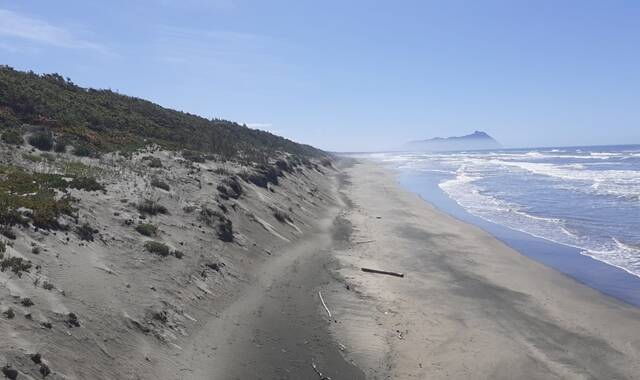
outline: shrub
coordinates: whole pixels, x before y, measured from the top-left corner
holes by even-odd
[[[227,169],[220,167],[213,170],[214,173],[220,175],[229,175],[230,173]]]
[[[90,226],[88,223],[84,223],[82,226],[76,227],[75,232],[76,234],[81,240],[86,241],[94,241],[94,234],[98,233],[99,231]]]
[[[148,166],[152,168],[162,168],[163,166],[162,162],[159,158],[155,157],[149,157],[149,161]]]
[[[0,255],[2,255],[6,252],[6,243],[5,243],[2,241],[0,241]],[[1,257],[3,256],[0,256]]]
[[[217,272],[220,272],[221,270],[225,265],[224,263],[220,262],[213,262],[205,264],[207,267]]]
[[[199,220],[203,222],[209,226],[212,226],[215,222],[217,220],[226,218],[223,214],[216,210],[213,210],[207,207],[208,206],[203,206],[200,213]]]
[[[164,257],[168,256],[170,254],[170,250],[168,246],[162,243],[154,241],[147,241],[144,246],[146,250],[150,252],[158,255]]]
[[[291,222],[292,221],[290,215],[285,212],[281,210],[276,210],[273,212],[273,216],[281,223]]]
[[[260,187],[267,188],[268,182],[278,186],[279,182],[278,177],[282,176],[282,170],[266,165],[262,165],[253,173],[248,175],[247,180],[255,185]]]
[[[10,226],[4,226],[0,228],[0,234],[11,240],[15,240],[17,237],[15,233]]]
[[[292,166],[287,161],[283,160],[277,160],[275,163],[277,168],[283,171],[291,173],[293,170]]]
[[[227,192],[228,196],[233,197],[231,198],[237,199],[242,195],[243,191],[242,187],[237,177],[233,176],[235,177],[229,177],[224,180],[224,183],[228,186],[231,191]]]
[[[170,187],[167,183],[162,180],[158,178],[153,178],[151,181],[151,185],[154,187],[162,189],[166,191],[170,191]]]
[[[183,158],[189,161],[194,162],[202,163],[205,162],[205,156],[202,154],[198,152],[187,150],[186,150],[182,152],[182,154]]]
[[[173,250],[170,254],[178,259],[182,259],[184,255],[184,253],[178,250]]]
[[[8,319],[13,319],[15,317],[15,313],[12,308],[8,308],[7,310],[3,312],[3,315]]]
[[[73,148],[73,154],[79,157],[91,157],[96,155],[96,151],[87,145],[80,145]]]
[[[17,131],[13,130],[9,130],[5,132],[4,132],[1,137],[2,141],[8,144],[15,145],[22,145],[24,142],[22,135]]]
[[[30,136],[28,139],[29,144],[40,150],[45,151],[50,151],[53,146],[53,137],[51,133],[44,131],[40,132],[37,132]]]
[[[148,215],[167,214],[169,213],[165,206],[162,205],[155,201],[149,199],[145,199],[137,205],[137,208],[140,213]]]
[[[96,179],[91,177],[76,177],[69,183],[69,187],[71,188],[88,191],[94,191],[105,190],[104,186],[96,181]]]
[[[151,224],[145,223],[141,223],[143,224],[138,224],[135,228],[136,231],[141,234],[145,236],[150,236],[148,237],[155,236],[157,233],[157,227]]]
[[[278,209],[275,209],[273,215],[274,213],[274,216],[279,222],[284,223],[288,222],[292,222],[292,220],[288,213]]]
[[[54,146],[54,151],[58,153],[65,153],[67,145],[66,142],[61,141],[57,141]]]
[[[216,188],[218,191],[221,198],[226,200],[229,199],[228,189],[223,185],[222,184],[218,184]]]
[[[34,305],[34,302],[28,297],[26,297],[21,299],[21,304],[26,307],[29,307]]]
[[[229,218],[225,218],[219,220],[216,226],[216,230],[217,236],[221,241],[228,242],[233,242],[233,229],[232,222]]]
[[[213,210],[205,206],[204,206],[201,211],[199,219],[205,223],[209,226],[214,225],[218,239],[227,242],[233,242],[233,230],[232,221],[223,214],[217,210]]]
[[[72,200],[68,195],[58,196],[56,190],[64,191],[69,185],[62,175],[29,172],[19,168],[0,165],[0,225],[28,224],[31,220],[36,227],[47,229],[60,227],[56,219],[62,214],[71,215],[76,211],[72,205]]]
[[[0,271],[4,272],[7,269],[9,269],[20,277],[22,272],[28,272],[32,265],[31,262],[18,257],[5,257],[0,262]]]

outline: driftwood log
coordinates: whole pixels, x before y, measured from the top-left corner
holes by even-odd
[[[404,273],[388,271],[374,269],[362,267],[361,270],[364,272],[372,273],[381,274],[399,277],[403,278],[404,277]]]
[[[332,319],[332,315],[324,300],[320,291],[319,290],[318,294],[323,305],[330,319],[331,317]]]

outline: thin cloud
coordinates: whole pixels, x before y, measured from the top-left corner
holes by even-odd
[[[218,30],[206,30],[166,26],[157,28],[152,46],[155,51],[155,59],[166,63],[203,68],[221,73],[228,72],[236,75],[240,72],[255,73],[260,69],[262,74],[266,71],[273,73],[285,73],[295,69],[295,66],[279,58],[278,52],[286,49],[281,42],[269,36],[247,33]]]
[[[104,53],[109,53],[109,50],[103,45],[76,37],[71,31],[51,24],[43,20],[35,18],[13,11],[4,9],[0,9],[0,36],[27,40],[41,44],[64,48],[75,49],[85,49],[97,51]]]

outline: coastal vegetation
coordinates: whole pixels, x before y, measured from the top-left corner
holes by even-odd
[[[249,128],[234,122],[215,118],[208,119],[184,112],[169,109],[145,100],[120,94],[108,89],[83,88],[58,74],[47,74],[39,75],[33,72],[22,72],[7,66],[0,66],[0,126],[4,141],[21,144],[20,133],[36,130],[27,141],[39,150],[50,151],[56,142],[72,145],[74,155],[85,157],[113,151],[132,151],[153,143],[169,149],[184,150],[183,157],[196,163],[209,158],[265,163],[279,152],[305,157],[322,157],[325,153],[310,146],[296,143],[268,132]]]

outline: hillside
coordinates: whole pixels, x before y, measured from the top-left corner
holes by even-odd
[[[405,145],[405,149],[409,150],[432,151],[472,150],[487,149],[499,149],[503,147],[499,142],[485,132],[479,131],[475,131],[474,133],[462,136],[457,136],[444,138],[438,137],[430,139],[411,141]]]
[[[14,379],[185,379],[183,371],[209,371],[210,358],[191,360],[207,343],[209,356],[224,339],[198,340],[226,323],[217,317],[242,296],[271,263],[314,256],[313,249],[291,250],[294,245],[327,230],[336,205],[335,168],[324,152],[265,132],[250,129],[229,121],[208,119],[163,108],[150,102],[103,90],[83,89],[56,74],[38,75],[1,67],[0,72],[0,284],[0,377]],[[282,273],[272,269],[273,277]]]
[[[305,157],[320,156],[322,152],[310,146],[299,144],[267,132],[248,128],[231,121],[215,119],[210,120],[194,115],[165,108],[145,100],[119,94],[110,90],[83,88],[57,74],[39,74],[18,71],[7,66],[0,66],[0,128],[25,128],[29,126],[43,127],[65,142],[74,146],[82,146],[83,151],[97,153],[116,151],[131,151],[153,142],[170,149],[187,149],[215,155],[224,159],[234,159],[249,162],[263,162],[278,152],[283,152]]]

